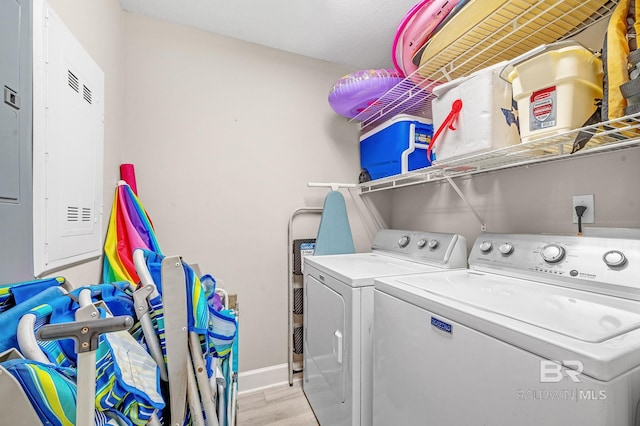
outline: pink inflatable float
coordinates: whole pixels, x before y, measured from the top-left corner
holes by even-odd
[[[409,76],[419,68],[412,61],[413,56],[422,47],[442,21],[444,20],[460,1],[458,0],[423,0],[410,9],[410,10],[401,21],[395,36],[392,48],[392,57],[395,68],[404,76]],[[418,79],[423,78],[417,75]]]
[[[403,80],[402,75],[394,69],[370,69],[355,72],[344,76],[335,83],[329,92],[328,101],[333,110],[337,113],[348,118],[354,118],[368,107],[372,105],[382,96],[388,91]],[[364,114],[361,118],[365,119],[367,118]]]

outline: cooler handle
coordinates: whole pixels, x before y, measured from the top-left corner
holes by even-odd
[[[454,126],[455,123],[458,118],[463,105],[462,99],[457,99],[452,103],[452,107],[450,112],[443,122],[436,131],[429,144],[427,150],[427,157],[430,162],[432,161],[432,149],[434,145],[436,140],[443,130],[447,128],[451,130],[457,130]]]

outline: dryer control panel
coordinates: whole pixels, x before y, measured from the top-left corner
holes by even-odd
[[[462,236],[455,234],[385,229],[377,233],[372,246],[372,251],[380,251],[392,256],[423,263],[437,264],[446,268],[456,268],[465,267],[467,258],[466,240]]]
[[[527,278],[551,284],[583,289],[600,293],[640,300],[640,239],[630,239],[547,235],[511,234],[499,234],[487,233],[479,236],[472,248],[469,259],[469,267],[473,269]]]

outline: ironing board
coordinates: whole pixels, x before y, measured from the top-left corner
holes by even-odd
[[[348,218],[344,196],[338,190],[333,190],[328,193],[325,199],[320,223],[315,245],[314,255],[345,254],[355,253],[355,249]]]

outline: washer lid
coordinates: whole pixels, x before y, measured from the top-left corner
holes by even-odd
[[[446,270],[441,267],[403,260],[401,259],[375,253],[356,253],[358,254],[311,256],[305,257],[305,265],[311,266],[328,275],[332,276],[348,285],[353,287],[372,286],[375,277],[381,277],[423,273]]]
[[[640,364],[640,358],[629,357],[640,345],[640,302],[508,277],[466,270],[446,272],[439,274],[406,276],[376,280],[376,289],[387,293],[477,330],[548,358],[564,360],[581,359],[575,355],[586,355],[593,361],[590,365],[592,377],[600,378],[615,376],[614,369],[618,374]],[[561,351],[551,349],[551,345],[556,345]],[[629,359],[617,364],[613,360]],[[585,374],[589,374],[585,363]]]
[[[485,275],[474,273],[464,274],[449,274],[436,278],[415,277],[400,278],[399,281],[431,293],[536,326],[582,341],[595,343],[607,340],[640,327],[640,304],[636,304],[635,311],[616,305],[616,299],[585,292],[576,291],[517,279],[517,285],[510,279],[492,276],[490,281]]]

